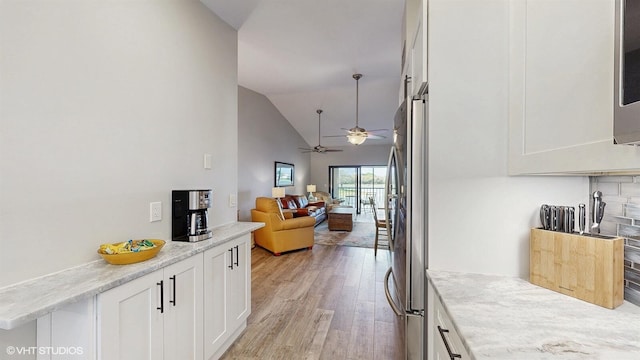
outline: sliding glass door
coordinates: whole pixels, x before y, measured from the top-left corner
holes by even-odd
[[[377,208],[384,205],[384,188],[387,166],[329,166],[329,174],[330,192],[332,197],[343,200],[342,205],[350,206],[356,209],[357,213],[367,212],[371,211],[371,199]]]

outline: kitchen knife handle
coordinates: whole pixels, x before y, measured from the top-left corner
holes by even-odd
[[[573,233],[575,226],[575,208],[573,207],[567,207],[568,217],[567,215],[568,220],[568,224],[566,225],[565,226],[565,232],[569,233]]]
[[[593,233],[600,233],[600,222],[602,218],[601,212],[604,208],[602,204],[602,193],[599,191],[595,191],[592,195],[592,201],[591,218],[592,224],[591,228]]]
[[[542,226],[543,229],[548,230],[549,230],[550,226],[549,225],[549,206],[545,204],[543,204],[540,209],[540,218]]]
[[[579,232],[581,235],[584,234],[586,227],[586,205],[582,202],[579,206],[578,223],[579,221]]]
[[[601,202],[599,208],[598,219],[598,223],[601,223],[602,220],[604,215],[604,211],[606,204],[605,202]]]

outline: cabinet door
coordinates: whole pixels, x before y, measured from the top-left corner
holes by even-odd
[[[161,282],[163,280],[162,269],[124,284],[98,295],[98,349],[101,359],[138,360],[155,360],[163,358],[163,321],[162,306],[160,302]],[[167,287],[163,281],[164,291],[166,296]]]
[[[462,339],[456,331],[448,314],[445,310],[440,300],[437,296],[434,296],[433,317],[434,328],[432,329],[434,332],[434,355],[435,359],[450,359],[454,358],[462,360],[471,359],[463,345]]]
[[[217,352],[229,336],[229,329],[226,316],[227,308],[227,291],[226,278],[227,267],[230,263],[232,254],[229,247],[225,244],[208,250],[204,252],[204,288],[204,358],[208,359]]]
[[[246,319],[250,312],[250,300],[251,296],[250,281],[251,272],[250,270],[251,262],[249,241],[251,236],[247,234],[232,243],[233,257],[233,267],[228,267],[228,277],[227,281],[228,291],[228,310],[227,312],[229,324],[229,328],[233,331],[239,327]]]
[[[421,0],[418,5],[418,9],[415,14],[410,14],[416,17],[416,27],[410,39],[411,49],[411,95],[420,95],[425,93],[428,82],[428,73],[427,71],[428,65],[428,0]]]
[[[203,254],[198,254],[180,262],[164,268],[165,299],[164,328],[164,359],[203,359]]]
[[[510,9],[509,160],[509,174],[569,173],[575,172],[592,173],[640,168],[640,151],[631,146],[613,145],[614,1],[557,0],[553,1],[523,0],[509,2]]]

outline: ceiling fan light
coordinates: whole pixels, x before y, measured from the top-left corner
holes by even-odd
[[[347,135],[348,141],[350,143],[354,145],[359,145],[363,143],[364,143],[367,138],[367,135],[363,133],[352,133]]]

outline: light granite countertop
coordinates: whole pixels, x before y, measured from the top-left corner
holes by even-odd
[[[499,276],[427,270],[429,281],[434,285],[435,293],[441,300],[472,359],[516,359],[521,360],[540,359],[579,360],[640,359],[640,308],[627,302],[612,310],[595,305],[534,285],[523,279]]]
[[[264,223],[252,222],[237,222],[213,228],[213,238],[195,243],[168,241],[155,258],[142,262],[126,265],[112,265],[107,263],[102,259],[6,287],[0,289],[0,329],[10,330],[69,304],[87,299],[105,291],[202,252],[230,241],[240,236],[251,232],[264,226]]]

